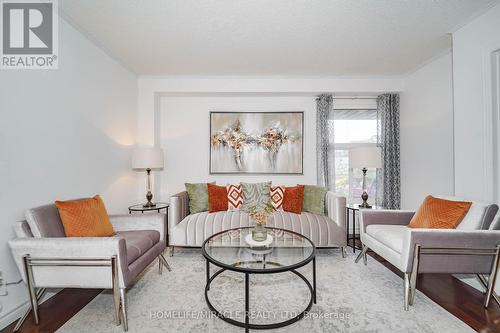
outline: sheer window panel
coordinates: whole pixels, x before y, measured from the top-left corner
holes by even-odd
[[[329,126],[334,129],[333,133],[335,133],[332,144],[333,154],[335,161],[335,178],[334,185],[335,191],[346,196],[348,202],[354,204],[361,203],[362,185],[363,175],[362,170],[349,168],[349,150],[356,147],[369,146],[376,146],[377,140],[377,117],[376,110],[335,110],[333,113],[333,118],[329,120]],[[366,182],[366,189],[370,198],[374,199],[376,196],[376,169],[369,169],[367,173]]]

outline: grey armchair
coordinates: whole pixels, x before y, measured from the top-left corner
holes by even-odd
[[[498,205],[478,202],[473,203],[467,214],[456,229],[423,229],[409,228],[408,225],[415,212],[407,211],[385,210],[373,210],[365,209],[360,211],[360,236],[363,248],[356,260],[356,264],[362,257],[365,265],[367,264],[367,251],[370,249],[385,259],[398,269],[404,273],[404,309],[407,310],[414,300],[418,273],[475,274],[486,289],[484,307],[488,307],[491,296],[500,306],[500,301],[493,291],[498,270],[500,247],[500,230],[489,230],[490,225],[498,210]],[[487,280],[483,275],[489,275]]]
[[[123,323],[123,330],[128,331],[126,304],[126,289],[132,285],[135,278],[154,260],[158,258],[160,275],[164,266],[169,270],[171,269],[162,254],[166,246],[166,223],[164,214],[128,215],[111,215],[110,220],[118,234],[112,237],[65,237],[64,229],[56,205],[50,204],[27,210],[26,221],[16,222],[14,228],[17,238],[8,242],[14,259],[28,288],[31,306],[17,324],[14,331],[18,330],[31,309],[37,325],[39,322],[38,311],[38,302],[47,288],[93,288],[112,289],[114,301],[114,313],[117,326]]]

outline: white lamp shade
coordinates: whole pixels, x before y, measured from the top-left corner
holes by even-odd
[[[358,147],[356,148],[351,148],[349,151],[349,168],[382,168],[381,155],[381,151],[380,147]]]
[[[142,148],[137,148],[133,150],[132,157],[132,169],[136,170],[155,169],[162,169],[164,166],[164,157],[162,149],[155,147],[140,147]]]

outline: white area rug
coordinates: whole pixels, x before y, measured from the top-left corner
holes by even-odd
[[[367,267],[360,263],[355,265],[352,253],[344,260],[338,250],[319,250],[317,254],[317,300],[307,317],[287,327],[262,332],[438,332],[474,332],[471,328],[418,291],[414,305],[407,313],[403,309],[403,280],[369,256]],[[205,262],[200,249],[176,249],[175,257],[166,257],[172,268],[172,272],[164,271],[163,275],[159,275],[156,261],[144,273],[138,281],[128,292],[129,332],[244,332],[244,330],[211,316],[204,298],[205,277]],[[303,281],[289,272],[269,275],[251,275],[250,294],[250,309],[255,323],[267,323],[286,320],[290,313],[303,311],[309,300],[309,291]],[[122,332],[122,327],[114,325],[112,294],[104,291],[62,327],[58,332]],[[240,320],[244,320],[244,279],[242,274],[225,271],[213,281],[209,295],[215,307]],[[312,264],[298,269],[312,281]],[[212,274],[217,268],[212,265]]]

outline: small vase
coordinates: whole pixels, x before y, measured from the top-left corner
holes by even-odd
[[[253,230],[252,231],[252,238],[254,241],[261,242],[266,240],[267,238],[267,230],[264,225],[260,224],[256,224]]]

